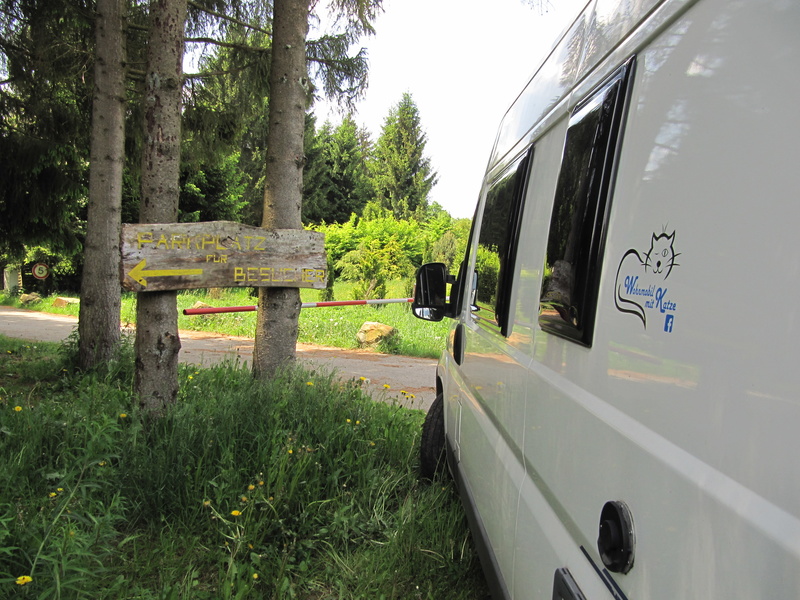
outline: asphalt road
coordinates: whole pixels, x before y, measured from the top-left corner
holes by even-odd
[[[365,377],[368,381],[367,388],[377,400],[398,401],[402,405],[427,410],[433,400],[436,364],[435,360],[389,355],[363,350],[345,350],[307,344],[297,344],[297,358],[302,365],[329,371],[335,371],[340,378],[347,379]],[[182,330],[180,334],[182,347],[178,358],[182,362],[206,366],[217,364],[225,360],[233,360],[248,365],[252,359],[253,339]],[[67,338],[77,325],[77,318],[67,316],[0,306],[0,334],[14,338],[35,341],[59,342]]]

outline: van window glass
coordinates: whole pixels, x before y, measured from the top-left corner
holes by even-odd
[[[478,242],[476,261],[477,282],[476,305],[478,309],[475,314],[482,325],[503,335],[508,335],[508,315],[519,228],[521,217],[527,168],[532,150],[520,157],[493,181],[487,193]]]
[[[543,329],[569,338],[589,346],[592,340],[597,295],[611,184],[629,74],[632,65],[632,60],[616,72],[613,77],[577,107],[570,118],[556,191],[549,232],[540,304],[539,323]]]

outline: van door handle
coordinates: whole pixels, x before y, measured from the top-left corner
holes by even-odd
[[[465,352],[465,340],[464,325],[460,322],[456,327],[453,340],[453,356],[456,364],[460,365],[463,363]]]

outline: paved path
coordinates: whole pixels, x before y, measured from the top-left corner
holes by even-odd
[[[346,350],[298,343],[297,350],[298,360],[305,366],[313,366],[328,371],[334,370],[344,379],[366,377],[369,381],[368,388],[376,398],[399,401],[403,405],[427,409],[433,401],[436,361],[357,350]],[[78,323],[75,317],[0,306],[0,334],[9,337],[34,341],[60,342],[70,335]],[[252,360],[253,342],[251,338],[225,336],[204,332],[182,330],[180,334],[182,346],[179,357],[182,362],[208,366],[227,360],[238,360],[246,365]],[[416,396],[411,403],[400,391]],[[385,389],[384,384],[388,384],[391,388]]]

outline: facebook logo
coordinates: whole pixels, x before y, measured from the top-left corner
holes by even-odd
[[[672,333],[674,320],[674,315],[672,314],[667,314],[665,320],[664,331],[668,333]]]

